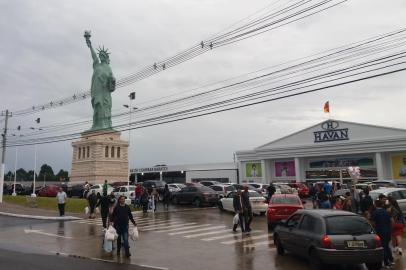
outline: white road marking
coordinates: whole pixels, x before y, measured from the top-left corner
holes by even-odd
[[[266,238],[270,238],[273,236],[270,234],[264,234],[266,235],[252,236],[244,236],[243,238],[235,240],[221,242],[221,244],[225,244],[227,245],[232,244],[239,243],[247,241],[259,239]]]
[[[189,238],[195,238],[203,236],[215,234],[224,233],[230,232],[230,229],[225,229],[227,230],[218,230],[218,231],[202,233],[189,235],[184,236],[182,237]]]
[[[185,223],[181,222],[177,221],[179,222],[167,222],[164,224],[158,224],[142,225],[138,227],[147,229],[149,228],[154,229],[164,229],[168,227],[168,226],[184,224]],[[195,222],[194,224],[196,224]],[[193,225],[192,223],[191,225]]]
[[[242,247],[247,247],[249,248],[261,246],[266,245],[272,245],[272,249],[274,246],[273,241],[271,240],[267,240],[269,241],[256,242],[252,244],[245,245]]]
[[[182,223],[173,225],[165,226],[158,225],[154,226],[150,226],[149,228],[145,229],[141,230],[143,231],[146,231],[157,230],[169,228],[181,227],[187,225],[193,225],[198,223],[193,222],[191,223]]]
[[[198,229],[185,231],[176,232],[172,233],[169,233],[169,235],[173,235],[186,234],[196,232],[211,230],[215,229],[219,229],[226,228],[226,226],[216,226],[212,227]]]
[[[168,220],[161,220],[159,221],[146,221],[140,222],[136,221],[137,224],[144,225],[150,225],[154,224],[167,223],[172,221]]]
[[[225,235],[213,237],[201,239],[201,240],[206,241],[210,241],[222,239],[226,238],[237,237],[241,237],[241,232],[235,232],[237,233],[233,233]],[[250,233],[252,234],[261,233],[264,231],[260,230],[252,230]]]
[[[172,229],[166,230],[160,230],[156,232],[169,232],[183,230],[192,229],[204,227],[210,226],[212,224],[203,224],[201,225],[191,226],[187,226],[185,227]]]
[[[27,234],[33,233],[43,235],[55,237],[60,238],[69,239],[73,239],[73,237],[63,236],[55,234],[47,233],[46,233],[41,230],[36,230],[24,229],[24,232]]]

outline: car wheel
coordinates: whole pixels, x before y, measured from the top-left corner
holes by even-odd
[[[322,270],[326,269],[326,268],[325,264],[322,263],[316,250],[314,249],[313,248],[310,252],[310,260],[311,268],[314,270]]]
[[[278,236],[275,236],[274,243],[276,247],[278,255],[284,255],[285,251],[285,250]]]
[[[367,269],[370,270],[380,270],[382,268],[382,264],[381,262],[378,262],[374,263],[366,263]]]
[[[221,202],[218,202],[218,208],[223,211],[224,210],[223,205]]]
[[[201,207],[202,203],[200,199],[198,198],[196,198],[196,200],[195,198],[193,202],[194,206],[199,207]]]

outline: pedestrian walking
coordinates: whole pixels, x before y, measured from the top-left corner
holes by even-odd
[[[252,221],[253,217],[252,208],[249,198],[249,193],[248,188],[246,185],[244,188],[244,193],[243,191],[241,195],[242,201],[243,211],[245,223],[245,232],[250,232],[251,230],[250,225]]]
[[[323,185],[323,190],[328,197],[331,195],[332,195],[333,186],[326,180],[325,181]]]
[[[108,219],[109,223],[108,225],[110,224],[112,219],[112,215],[114,208],[115,207],[117,202],[114,192],[113,191],[112,191],[109,196],[108,194],[109,206],[109,212]]]
[[[102,194],[106,193],[107,195],[108,191],[108,182],[109,181],[105,180],[103,185],[102,188]]]
[[[59,187],[59,190],[56,196],[56,197],[58,204],[58,208],[60,216],[64,216],[65,214],[65,206],[67,199],[67,194],[63,191],[62,187]]]
[[[98,199],[95,193],[95,190],[92,190],[91,194],[88,197],[88,201],[90,212],[89,218],[93,219],[94,217],[95,219],[95,209]]]
[[[233,231],[236,232],[239,223],[241,230],[242,234],[243,233],[245,232],[244,225],[244,221],[243,206],[241,194],[241,190],[239,189],[238,189],[235,196],[233,198],[233,207],[236,215],[238,215],[238,223],[234,222],[234,219],[233,222]]]
[[[395,254],[402,255],[403,251],[401,245],[404,228],[404,217],[397,201],[393,198],[389,196],[388,199],[390,206],[388,209],[390,214],[391,214],[392,220],[392,245],[394,249]]]
[[[331,204],[329,199],[325,193],[322,193],[320,199],[320,204],[319,208],[322,209],[331,209]]]
[[[151,210],[154,212],[156,212],[156,210],[158,199],[159,194],[158,193],[156,188],[153,188],[151,194],[150,193],[151,206]]]
[[[362,214],[365,218],[370,219],[370,215],[373,207],[373,201],[370,195],[369,194],[369,189],[365,187],[364,194],[361,199],[360,204],[360,209]]]
[[[105,231],[107,228],[107,220],[109,213],[109,205],[110,207],[109,197],[107,196],[107,192],[105,192],[101,198],[98,201],[96,205],[96,209],[99,205],[100,206],[100,210],[102,221],[103,227]]]
[[[140,207],[141,206],[141,202],[142,188],[141,184],[137,184],[136,188],[135,189],[135,205],[136,207]]]
[[[350,192],[346,192],[345,194],[345,198],[343,204],[342,210],[352,212],[352,201],[351,194]]]
[[[164,209],[169,210],[169,203],[171,195],[168,184],[165,184],[165,187],[163,193],[162,192],[163,198],[163,203]]]
[[[269,203],[269,200],[270,202],[272,196],[275,194],[276,190],[276,189],[272,182],[271,181],[268,187],[267,186],[268,199],[267,197]]]
[[[342,210],[342,208],[343,204],[342,206],[343,200],[339,197],[338,196],[335,200],[335,202],[333,206],[333,209],[338,210]]]
[[[149,195],[146,188],[143,187],[142,190],[141,199],[140,199],[142,207],[143,207],[143,212],[144,214],[147,213],[148,209],[149,197]]]
[[[317,207],[317,199],[318,189],[316,184],[312,184],[312,186],[310,188],[309,194],[312,200],[312,204],[314,209],[318,208]]]
[[[381,239],[381,243],[383,248],[384,254],[384,263],[385,267],[389,267],[394,264],[393,259],[392,253],[389,245],[391,238],[391,217],[387,210],[384,207],[382,201],[378,200],[375,203],[376,210],[372,213],[371,218],[372,222],[378,235]]]
[[[350,193],[351,191],[352,207],[352,212],[358,214],[360,209],[360,196],[359,192],[356,188],[355,186],[351,189]]]
[[[84,185],[84,187],[83,198],[87,198],[89,194],[90,186],[90,184],[86,181]]]
[[[129,235],[129,221],[131,221],[134,226],[137,226],[132,214],[129,206],[125,204],[125,196],[120,196],[117,204],[113,211],[112,218],[113,223],[118,235],[117,242],[117,254],[119,257],[121,250],[121,245],[123,241],[124,251],[125,249],[125,255],[127,258],[131,256],[129,249],[128,237]]]

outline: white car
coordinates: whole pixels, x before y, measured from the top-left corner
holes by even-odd
[[[89,195],[90,195],[94,189],[96,195],[103,195],[103,184],[95,184],[97,185],[93,185],[89,190],[88,196]],[[107,187],[107,194],[110,194],[114,189],[113,187],[108,184]]]
[[[288,184],[282,183],[274,183],[275,188],[280,190],[281,194],[296,194],[297,196],[298,192],[295,188],[290,187]]]
[[[265,215],[266,212],[268,208],[268,204],[266,203],[266,199],[256,191],[249,190],[249,198],[252,208],[252,212],[257,214],[264,215]],[[231,192],[224,198],[220,199],[218,205],[221,210],[229,211],[234,212],[233,201],[233,199],[236,194],[236,192]]]
[[[186,187],[186,185],[178,183],[171,183],[173,184],[168,184],[168,187],[171,193],[174,192],[179,192],[182,188]]]
[[[135,186],[131,186],[125,185],[127,186],[120,186],[114,189],[114,194],[116,198],[120,198],[118,197],[123,196],[127,199],[131,199],[132,202],[136,201],[135,200]]]

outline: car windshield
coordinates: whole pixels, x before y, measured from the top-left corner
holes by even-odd
[[[249,197],[262,197],[262,195],[261,195],[257,192],[249,192]]]
[[[291,197],[285,196],[287,197],[272,197],[272,204],[281,204],[296,205],[300,204],[300,203],[297,197]]]
[[[202,192],[213,192],[213,189],[210,188],[205,186],[202,186],[198,187],[198,190]]]
[[[369,234],[373,232],[371,225],[364,218],[357,216],[350,216],[341,215],[337,216],[326,217],[327,235],[354,235]]]
[[[134,186],[130,186],[129,189],[129,191],[135,191],[135,187]]]
[[[250,185],[255,188],[260,188],[260,185],[259,184],[255,184],[251,183]]]
[[[237,191],[235,190],[237,189],[233,186],[229,186],[225,188],[227,192]]]

